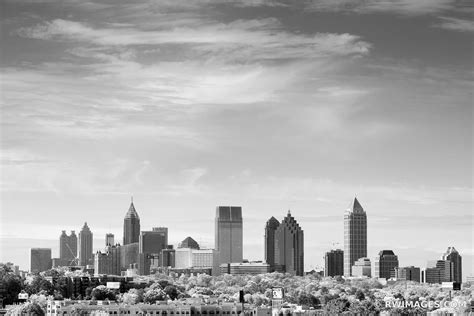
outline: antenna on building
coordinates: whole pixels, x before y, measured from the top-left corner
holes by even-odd
[[[131,195],[131,202],[133,205],[133,195]]]

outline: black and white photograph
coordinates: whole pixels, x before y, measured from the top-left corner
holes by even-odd
[[[0,316],[129,315],[188,316],[473,315],[474,311],[474,112],[474,2],[470,0],[0,0]]]

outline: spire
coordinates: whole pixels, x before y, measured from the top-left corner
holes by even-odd
[[[291,212],[289,208],[288,213],[288,214],[286,215],[291,216]]]
[[[139,219],[139,216],[134,206],[133,201],[133,197],[131,197],[131,203],[128,211],[125,216],[125,219],[130,218],[135,218]]]
[[[357,197],[355,197],[353,201],[350,204],[348,208],[348,211],[354,212],[356,213],[360,213],[365,211],[357,199]]]

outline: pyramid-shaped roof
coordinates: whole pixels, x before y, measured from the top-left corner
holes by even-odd
[[[139,216],[134,206],[133,201],[132,201],[130,205],[129,209],[125,216],[125,219],[129,219],[134,218],[139,219]]]
[[[364,211],[363,207],[361,205],[357,199],[356,196],[353,201],[350,204],[348,208],[348,211],[358,213],[363,213]]]
[[[280,224],[280,223],[276,218],[272,216],[267,222],[266,225],[267,227],[271,227],[275,228],[279,226]]]

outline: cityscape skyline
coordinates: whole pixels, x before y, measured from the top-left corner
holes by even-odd
[[[250,260],[251,262],[260,261],[266,263],[270,263],[270,271],[281,271],[276,261],[283,260],[281,256],[287,256],[280,253],[278,247],[283,247],[290,257],[297,255],[297,256],[301,255],[301,259],[296,260],[303,260],[304,248],[299,248],[299,243],[303,243],[304,239],[303,235],[303,231],[300,227],[299,223],[291,216],[290,209],[287,215],[280,224],[273,215],[266,223],[263,228],[265,238],[262,242],[264,245],[264,251],[263,256],[265,257],[269,254],[267,250],[267,235],[269,227],[272,227],[275,235],[270,238],[274,243],[274,247],[273,251],[276,259],[265,260],[250,258],[245,258],[235,261],[221,261],[222,259],[218,251],[216,257],[211,252],[211,260],[217,260],[221,263],[242,262],[242,260]],[[446,274],[446,281],[451,280],[459,281],[460,279],[459,275],[462,268],[462,262],[459,256],[459,253],[454,246],[449,246],[446,252],[434,260],[431,258],[426,258],[426,264],[417,268],[422,270],[421,279],[427,277],[431,284],[437,278],[433,275],[433,267],[439,268],[441,275]],[[138,260],[134,264],[139,265],[143,265],[143,256],[138,254],[142,254],[146,256],[152,253],[156,254],[160,253],[160,257],[159,262],[162,262],[161,254],[161,250],[168,248],[168,227],[153,227],[152,230],[140,230],[139,234],[140,238],[140,242],[129,244],[129,246],[137,246],[136,249],[135,259],[128,258],[129,261]],[[387,276],[395,277],[398,273],[392,269],[397,268],[404,269],[403,265],[399,264],[398,256],[394,254],[392,250],[380,250],[378,254],[375,257],[365,256],[360,257],[350,265],[355,264],[355,266],[363,262],[369,262],[367,275],[373,277],[383,277],[387,278]],[[112,247],[106,244],[89,254],[81,254],[81,240],[84,240],[87,245],[84,249],[92,249],[91,245],[92,241],[91,239],[93,232],[85,221],[84,225],[79,234],[79,238],[76,245],[79,249],[78,257],[77,257],[79,265],[86,265],[81,261],[85,261],[80,257],[90,258],[86,263],[98,268],[98,264],[103,267],[101,271],[115,271],[116,260],[113,267],[106,265],[113,262],[110,261],[99,263],[94,259],[96,254],[100,254],[104,255],[108,252],[107,248],[113,248],[111,253],[116,253],[115,249],[115,245],[120,245],[120,243],[116,243]],[[219,206],[216,207],[215,230],[215,240],[217,241],[219,237],[218,231],[223,229],[219,224],[223,218],[224,224],[236,219],[240,222],[239,226],[242,227],[244,217],[242,213],[242,206],[237,206],[225,207]],[[356,197],[354,197],[349,206],[344,213],[344,219],[343,221],[345,230],[353,227],[347,224],[347,215],[353,212],[363,214],[363,224],[365,231],[367,228],[367,219],[365,211]],[[124,236],[131,230],[127,226],[128,221],[130,218],[130,214],[132,211],[134,218],[139,218],[138,212],[135,209],[132,197],[132,201],[124,218],[123,234]],[[299,266],[298,261],[295,262],[291,261],[297,259],[290,259],[292,260],[286,263],[291,265],[283,268],[287,272],[297,275],[303,275],[307,265],[301,266],[302,270],[298,270],[297,266]],[[188,247],[189,242],[196,244],[189,249],[198,249],[200,248],[196,241],[194,241],[190,235],[181,242],[174,244],[169,244],[177,248]],[[348,258],[341,256],[342,261],[339,269],[344,272],[340,275],[349,276],[360,276],[366,274],[361,272],[349,275],[344,271]],[[59,238],[59,254],[61,255],[61,249],[64,245],[64,237],[70,238],[63,229]],[[294,246],[295,240],[292,239],[297,238],[296,248],[291,247],[286,249],[286,234],[290,234],[290,239],[289,239]],[[342,251],[337,247],[331,247],[333,248],[328,248],[323,260],[326,260],[326,255],[339,251]],[[61,256],[54,260],[59,260],[60,265],[70,265],[69,258],[65,262],[63,257]],[[30,247],[31,251],[34,249],[41,249],[50,253],[50,257],[53,258],[51,248]],[[320,270],[326,274],[326,268],[334,269],[335,266],[328,267],[328,262],[323,263]],[[445,266],[447,258],[451,256],[455,256],[453,259],[453,264]],[[157,239],[151,235],[147,239],[146,245],[144,237],[147,234],[151,234],[160,238]],[[115,234],[110,232],[105,235],[105,240],[112,235],[115,236]],[[365,243],[369,242],[366,237],[368,232],[363,232]],[[210,250],[214,251],[215,245],[203,250],[205,251]],[[283,241],[278,242],[277,234],[280,234]],[[74,234],[75,230],[71,230],[71,237],[75,236]],[[122,257],[130,255],[125,254],[122,249]],[[232,243],[232,240],[225,240],[226,243]],[[426,276],[422,275],[425,273],[431,273],[431,275]],[[236,214],[232,214],[232,209],[235,209]],[[152,251],[158,246],[159,251]],[[30,261],[33,266],[33,259],[31,256]],[[443,276],[439,276],[440,280],[443,281]],[[240,235],[237,239],[242,238],[242,232]],[[120,258],[120,253],[117,253],[118,257],[116,258]],[[361,225],[357,221],[356,226]],[[382,259],[385,255],[388,259]],[[152,266],[158,264],[158,261],[152,265]],[[426,266],[427,272],[423,272]],[[86,236],[81,238],[81,234]],[[334,265],[335,261],[330,264]],[[347,233],[343,234],[347,237]],[[396,247],[392,247],[392,249],[396,249]],[[135,253],[133,249],[131,253]],[[112,260],[111,256],[108,260]],[[387,262],[383,264],[383,266],[381,262]],[[138,249],[138,244],[141,248]],[[303,253],[298,252],[303,250]],[[144,270],[149,272],[149,269]],[[384,271],[383,276],[381,271]]]
[[[241,205],[245,211],[243,258],[263,259],[263,225],[269,218],[290,210],[305,231],[305,271],[323,265],[324,254],[331,248],[343,248],[343,214],[350,199],[356,194],[369,215],[367,255],[371,260],[383,249],[392,249],[398,257],[400,266],[426,266],[426,260],[437,259],[448,247],[454,247],[462,254],[463,278],[474,274],[472,163],[473,159],[472,72],[472,6],[467,1],[445,0],[421,1],[326,1],[247,0],[190,2],[186,0],[128,1],[123,0],[55,1],[6,0],[0,3],[2,13],[1,80],[0,261],[13,261],[27,268],[29,247],[51,247],[54,257],[59,257],[58,237],[62,230],[79,232],[86,220],[94,234],[94,251],[102,249],[106,232],[115,232],[114,241],[122,241],[124,207],[133,193],[141,219],[141,230],[169,226],[169,242],[176,244],[191,235],[203,248],[214,247],[214,215],[216,205]]]

